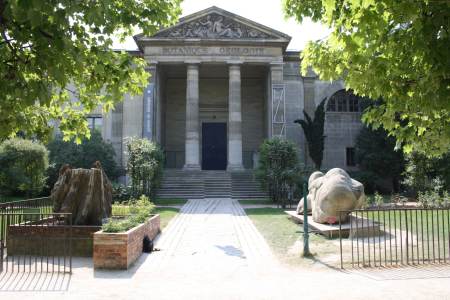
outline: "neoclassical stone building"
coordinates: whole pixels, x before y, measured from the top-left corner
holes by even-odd
[[[144,137],[158,142],[166,153],[166,168],[190,170],[237,170],[254,168],[258,149],[263,140],[275,136],[282,136],[295,142],[299,148],[299,154],[304,162],[308,163],[306,145],[301,128],[293,121],[303,117],[303,109],[312,116],[317,105],[325,98],[327,108],[325,129],[326,141],[323,168],[340,167],[347,169],[355,168],[354,147],[356,137],[361,127],[359,99],[343,90],[343,82],[322,82],[312,71],[302,77],[299,72],[299,53],[286,50],[291,38],[285,34],[216,7],[212,7],[180,19],[178,24],[162,30],[151,36],[138,35],[134,37],[139,50],[129,54],[142,56],[148,63],[148,70],[152,75],[144,95],[132,97],[126,96],[123,102],[107,115],[92,114],[89,119],[92,126],[101,128],[104,138],[112,142],[123,165],[126,159],[124,142],[131,136]]]

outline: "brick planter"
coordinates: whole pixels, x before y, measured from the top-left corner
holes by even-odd
[[[101,231],[96,232],[94,235],[94,247],[93,256],[94,268],[117,269],[126,269],[138,259],[142,253],[143,247],[143,240],[146,234],[152,241],[160,232],[160,215],[154,215],[145,223],[139,225],[123,233],[108,233]]]
[[[93,235],[101,229],[101,226],[73,226],[71,231],[68,226],[60,225],[50,225],[40,222],[33,222],[19,225],[10,225],[8,228],[7,242],[8,250],[8,254],[13,255],[33,255],[66,256],[91,257],[93,252]],[[68,249],[71,245],[71,250]]]

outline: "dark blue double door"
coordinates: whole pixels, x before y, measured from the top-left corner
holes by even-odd
[[[225,170],[227,165],[227,128],[226,123],[202,123],[202,170]]]

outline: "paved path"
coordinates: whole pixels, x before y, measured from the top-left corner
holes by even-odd
[[[156,245],[161,251],[143,255],[129,271],[93,271],[91,259],[74,259],[74,274],[70,276],[46,275],[27,277],[26,275],[0,276],[0,299],[109,299],[228,299],[392,299],[450,299],[450,268],[379,270],[375,271],[346,273],[326,268],[304,268],[290,269],[280,265],[270,251],[266,243],[244,212],[238,202],[228,199],[208,199],[204,200],[190,200],[182,209],[181,213],[171,221]]]

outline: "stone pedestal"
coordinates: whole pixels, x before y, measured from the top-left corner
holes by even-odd
[[[228,108],[229,112],[228,133],[228,161],[227,170],[232,171],[238,171],[243,170],[242,151],[242,123],[241,100],[241,76],[240,65],[234,64],[229,66],[229,99]]]
[[[187,78],[186,101],[186,126],[185,149],[185,161],[184,170],[200,170],[200,164],[199,159],[200,155],[199,146],[199,74],[199,68],[198,64],[189,64],[187,67]]]

